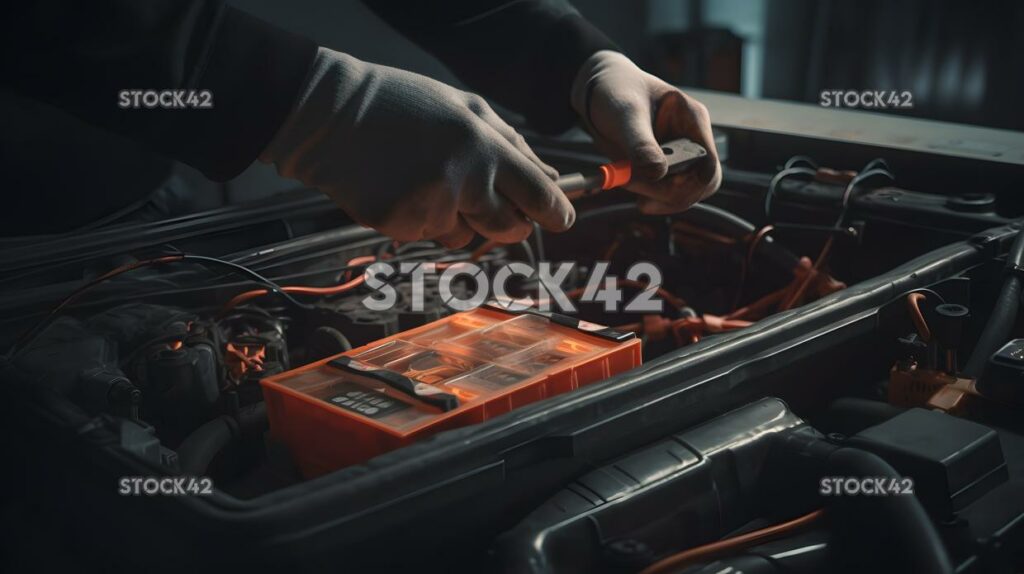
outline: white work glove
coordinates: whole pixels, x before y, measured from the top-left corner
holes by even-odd
[[[558,173],[535,155],[520,135],[497,115],[482,98],[417,74],[369,63],[321,47],[316,58],[308,83],[294,110],[259,158],[275,165],[280,175],[295,178],[327,194],[356,221],[401,241],[434,239],[449,247],[461,247],[471,241],[475,231],[488,238],[507,243],[520,241],[530,235],[533,221],[554,232],[570,228],[576,216],[572,206],[554,182]]]
[[[571,96],[572,107],[579,115],[601,151],[615,161],[628,160],[632,163],[633,181],[625,188],[642,196],[637,202],[643,213],[664,214],[682,211],[717,191],[721,181],[721,171],[712,133],[709,115],[705,106],[664,81],[643,71],[624,55],[613,51],[599,51],[586,61],[575,78]],[[666,177],[667,161],[658,143],[686,137],[703,146],[709,155],[698,164],[682,173]]]

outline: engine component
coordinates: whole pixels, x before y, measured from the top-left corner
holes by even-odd
[[[223,415],[204,424],[191,433],[177,449],[182,473],[200,476],[205,474],[213,459],[231,443],[244,435],[259,435],[267,426],[266,408],[262,402],[239,409],[232,415]]]
[[[156,434],[156,429],[142,422],[124,419],[115,419],[111,424],[117,425],[119,440],[121,448],[151,463],[161,465],[171,470],[176,470],[178,466],[178,453],[163,446]]]
[[[114,415],[138,421],[140,415],[141,391],[130,382],[120,370],[111,368],[96,368],[82,373],[79,388],[78,396],[82,405],[87,412],[108,412]]]
[[[1017,338],[1010,341],[992,355],[983,376],[986,392],[995,399],[1011,403],[1020,404],[1024,403],[1024,339]]]
[[[163,414],[162,418],[181,416],[187,413],[195,417],[205,418],[217,400],[219,393],[218,365],[213,346],[208,344],[199,344],[190,346],[183,345],[159,350],[148,357],[145,363],[146,374],[145,381],[145,403],[149,412]]]
[[[442,430],[480,422],[518,407],[598,381],[640,365],[640,341],[630,334],[556,315],[525,314],[517,316],[490,306],[459,314],[262,381],[272,433],[289,446],[302,472],[311,477],[363,461]]]
[[[932,290],[921,290],[907,294],[905,300],[909,316],[917,332],[898,341],[909,354],[909,358],[897,361],[890,370],[888,389],[888,399],[891,404],[905,407],[929,405],[933,408],[949,412],[962,411],[968,404],[967,397],[977,395],[975,378],[960,374],[958,357],[971,312],[966,306],[954,303],[948,303]]]
[[[945,517],[963,508],[1009,478],[999,438],[994,430],[974,422],[922,409],[911,409],[887,421],[865,430],[850,438],[848,445],[879,454],[899,471],[913,478],[915,493],[929,510],[938,516]]]
[[[217,324],[223,348],[227,383],[231,386],[238,387],[266,376],[282,372],[288,368],[290,363],[284,321],[262,310],[246,308],[233,310],[230,314],[217,320]]]
[[[716,539],[748,522],[753,516],[741,501],[756,498],[754,477],[770,453],[773,436],[806,424],[777,399],[767,398],[721,416],[701,426],[673,436],[584,475],[550,499],[498,541],[507,572],[569,572],[636,571],[679,544],[694,544]],[[616,565],[606,562],[606,549],[626,539],[642,543],[648,551],[634,556],[631,564]]]
[[[964,369],[969,376],[979,377],[990,356],[1009,339],[1010,333],[1016,321],[1020,305],[1022,286],[1021,272],[1024,271],[1024,231],[1019,231],[1009,251],[1006,262],[1006,275],[990,318],[981,334],[973,352]]]
[[[728,565],[751,566],[753,572],[820,572],[842,563],[844,571],[890,571],[953,572],[953,561],[973,560],[1012,541],[1009,527],[1024,515],[1024,503],[1004,455],[1020,447],[1021,436],[1006,433],[1007,445],[992,428],[941,413],[915,409],[902,411],[881,403],[867,410],[864,403],[843,401],[852,427],[875,423],[849,438],[836,434],[824,435],[794,415],[779,399],[765,398],[627,455],[579,477],[498,539],[498,553],[507,572],[636,572],[656,574],[729,571]],[[992,522],[983,514],[992,503],[1003,505],[1002,522]],[[782,559],[805,553],[811,546],[828,551],[808,553],[803,560],[783,566]],[[863,491],[840,490],[840,483],[863,485]],[[797,530],[815,529],[796,536]]]

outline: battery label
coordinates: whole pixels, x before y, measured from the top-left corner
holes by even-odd
[[[410,408],[410,404],[381,393],[351,382],[342,382],[332,386],[332,394],[324,399],[324,400],[338,407],[375,419]]]

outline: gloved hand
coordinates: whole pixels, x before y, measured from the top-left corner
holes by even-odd
[[[615,161],[630,159],[634,180],[625,188],[642,196],[637,201],[643,213],[664,214],[682,211],[715,192],[721,183],[721,170],[712,134],[708,111],[702,104],[660,79],[643,71],[624,55],[613,51],[600,51],[589,58],[578,73],[572,88],[571,103],[593,137],[599,149]],[[707,158],[693,168],[666,178],[667,162],[658,142],[681,138],[685,137],[703,146],[708,152]]]
[[[572,206],[554,182],[557,172],[539,160],[520,135],[494,112],[482,98],[414,73],[360,61],[344,54],[321,48],[305,89],[292,113],[259,158],[275,164],[279,173],[325,192],[356,221],[401,241],[435,239],[452,248],[466,245],[476,233],[501,242],[517,242],[531,234],[532,220],[552,231],[568,230],[576,216]]]

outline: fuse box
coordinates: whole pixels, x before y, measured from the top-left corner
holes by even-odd
[[[494,306],[463,312],[261,381],[273,436],[287,445],[303,475],[315,476],[360,462],[438,432],[480,422],[520,407],[606,378],[641,364],[640,342],[634,335],[559,315],[513,314]]]

